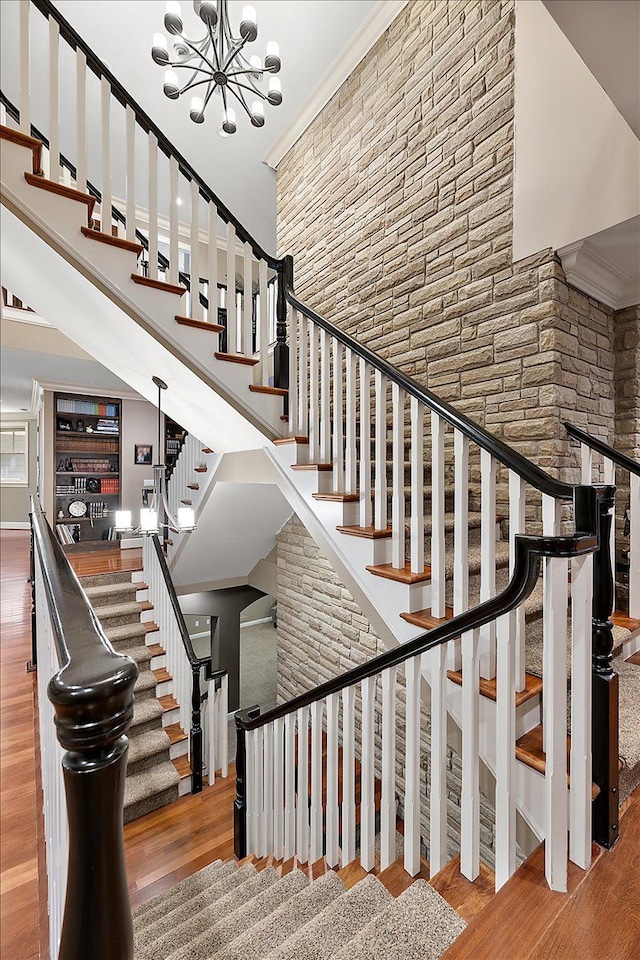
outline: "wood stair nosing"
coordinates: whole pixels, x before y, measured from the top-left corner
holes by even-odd
[[[299,464],[293,464],[291,467],[292,470],[302,472],[308,471],[329,472],[333,471],[333,464],[329,463],[315,462],[317,463]]]
[[[208,471],[208,467],[205,465],[205,466],[194,467],[194,472],[199,473],[205,473]]]
[[[515,700],[516,708],[542,692],[542,680],[540,677],[526,673],[525,676],[525,689],[521,691],[516,691]],[[489,680],[481,677],[479,683],[479,691],[480,695],[495,702],[497,699],[497,684],[496,679]],[[447,670],[447,676],[450,680],[458,685],[462,685],[463,680],[462,671],[457,671]]]
[[[132,273],[131,278],[135,284],[149,287],[157,290],[173,294],[182,297],[186,292],[186,288],[168,283],[164,281],[157,280],[134,273]]]
[[[169,739],[171,745],[183,742],[188,739],[188,736],[182,728],[180,723],[173,723],[163,728]]]
[[[309,441],[308,436],[290,436],[292,437],[277,438],[273,441],[274,445],[285,445],[289,444],[294,443],[302,445],[308,445]]]
[[[546,754],[543,748],[543,727],[540,722],[516,741],[515,751],[516,759],[543,775],[546,773]],[[570,786],[570,777],[569,773],[571,738],[567,735],[566,740],[567,774],[567,785]],[[600,791],[596,784],[592,784],[592,800],[596,798]]]
[[[453,608],[449,606],[445,606],[445,616],[441,618],[433,617],[431,610],[433,608],[428,608],[412,613],[401,613],[400,616],[407,622],[427,630],[439,625],[453,618]]]
[[[147,648],[152,658],[166,655],[166,651],[162,645],[158,643],[154,643],[152,644],[147,644]]]
[[[143,247],[141,244],[121,238],[112,236],[101,232],[93,228],[83,226],[81,229],[82,234],[89,239],[119,248],[134,253],[139,257],[143,251]]]
[[[17,144],[31,150],[32,154],[32,172],[34,176],[42,176],[43,174],[41,163],[42,145],[41,141],[26,134],[19,130],[15,130],[4,125],[0,125],[0,138]]]
[[[165,667],[162,667],[151,670],[154,676],[157,684],[165,683],[172,681],[173,677],[172,676]]]
[[[327,493],[317,492],[312,494],[313,499],[323,502],[341,502],[345,503],[354,502],[359,502],[360,498],[359,494],[333,492]]]
[[[341,525],[336,527],[339,532],[346,535],[364,538],[373,540],[390,538],[392,535],[392,528],[388,527],[384,529],[379,530],[372,526],[368,527],[362,527],[358,525],[349,525],[345,526]]]
[[[143,624],[146,634],[159,631],[159,625],[153,621],[144,621]]]
[[[218,360],[249,366],[254,366],[258,364],[259,360],[242,355],[228,354],[230,353],[215,352],[214,357]]]
[[[191,765],[187,754],[184,754],[171,760],[172,763],[179,775],[181,780],[190,777],[192,772]]]
[[[416,573],[412,572],[410,563],[405,563],[404,567],[395,569],[391,563],[367,566],[366,570],[375,576],[409,585],[431,581],[431,568],[429,565],[425,566],[422,573]]]
[[[190,499],[182,499],[180,503],[186,506],[192,506],[192,500]]]
[[[177,709],[179,705],[173,694],[166,694],[157,698],[161,705],[165,713]]]
[[[187,489],[195,491],[197,491],[200,489],[200,485],[197,483],[189,483],[191,484],[187,484]]]
[[[174,319],[178,324],[188,326],[190,327],[220,334],[225,331],[225,327],[221,325],[205,321],[179,315],[175,315]]]
[[[207,447],[203,447],[202,449],[202,453],[207,454],[211,454],[214,452],[211,448]]]
[[[40,175],[25,173],[25,178],[30,185],[38,188],[75,201],[84,203],[87,207],[87,212],[88,220],[90,219],[95,203],[95,198],[90,195],[50,180]]]
[[[277,396],[284,397],[288,395],[289,391],[285,388],[279,388],[271,386],[265,386],[258,384],[249,384],[249,390],[254,393]]]

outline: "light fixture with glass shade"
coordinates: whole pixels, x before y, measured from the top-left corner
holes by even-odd
[[[153,490],[150,506],[141,508],[138,526],[133,526],[131,510],[116,510],[115,515],[115,529],[119,532],[151,535],[158,534],[165,526],[175,532],[190,532],[196,528],[195,513],[192,507],[186,506],[178,508],[178,516],[174,519],[168,504],[166,490],[166,465],[162,462],[153,465]],[[167,383],[154,375],[153,382],[158,389],[158,451],[163,451],[161,398],[163,390],[167,390]]]
[[[165,29],[174,39],[170,53],[167,37],[160,32],[153,35],[152,58],[158,64],[166,68],[163,89],[168,99],[176,99],[191,90],[198,94],[191,99],[190,117],[194,123],[204,123],[206,109],[214,93],[220,94],[222,102],[222,120],[219,132],[222,137],[235,133],[237,128],[232,97],[240,104],[254,127],[261,127],[265,124],[264,101],[276,107],[282,103],[280,78],[270,76],[267,93],[260,88],[265,75],[277,74],[281,68],[279,45],[274,40],[267,43],[264,62],[255,53],[247,59],[243,52],[246,45],[254,42],[258,35],[257,15],[253,5],[243,5],[238,38],[232,35],[227,0],[194,0],[193,9],[207,29],[203,39],[191,40],[185,36],[180,2],[168,0],[164,20]],[[187,72],[187,77],[182,85],[177,73],[178,68]]]

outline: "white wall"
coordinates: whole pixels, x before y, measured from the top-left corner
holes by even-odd
[[[569,42],[540,0],[516,0],[514,237],[513,256],[515,261],[547,248],[557,249],[640,214],[640,142]]]
[[[132,510],[134,518],[138,516],[138,512],[142,504],[141,493],[145,480],[153,480],[153,471],[150,465],[141,465],[134,462],[134,444],[153,445],[153,463],[159,462],[159,455],[163,455],[163,451],[158,451],[157,430],[157,408],[144,400],[124,399],[122,405],[121,472],[121,501],[123,508]]]

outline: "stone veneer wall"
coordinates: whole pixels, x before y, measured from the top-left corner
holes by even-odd
[[[513,0],[412,0],[277,167],[279,252],[294,254],[296,293],[317,310],[556,475],[579,480],[577,450],[567,439],[561,422],[568,418],[613,441],[614,389],[613,329],[610,309],[569,287],[552,250],[512,263],[515,13]]]
[[[296,515],[283,526],[278,539],[278,702],[284,702],[382,653],[386,649],[355,602]],[[450,857],[460,852],[461,759],[457,752],[449,747],[447,753],[448,818],[449,822],[448,847]],[[421,830],[424,852],[428,858],[429,822],[428,802],[430,770],[430,725],[428,712],[423,706],[421,730]],[[404,786],[405,701],[403,672],[399,667],[397,675],[397,722],[396,789],[399,795],[401,811]],[[494,810],[487,798],[481,797],[480,847],[482,860],[493,868],[494,862]],[[376,775],[380,777],[381,737],[381,689],[378,681],[375,700],[375,741]],[[356,754],[360,756],[361,730],[361,703],[358,686],[356,700]]]

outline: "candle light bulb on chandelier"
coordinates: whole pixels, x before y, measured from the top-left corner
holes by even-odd
[[[156,63],[163,65],[168,62],[168,49],[167,40],[163,33],[155,33],[153,37],[152,53],[152,57]]]
[[[165,27],[168,32],[173,35],[181,34],[183,30],[183,23],[181,13],[180,3],[175,0],[168,0],[164,20]]]
[[[236,132],[237,127],[236,124],[236,117],[234,109],[229,106],[226,110],[222,125],[222,128],[225,133],[230,135]]]
[[[273,73],[277,73],[281,68],[279,45],[276,41],[269,41],[267,45],[265,59],[264,63],[265,69]]]
[[[177,99],[179,95],[179,83],[177,73],[173,70],[167,70],[164,79],[163,91],[166,96],[171,99]]]
[[[257,37],[258,32],[257,23],[257,18],[255,8],[251,5],[245,5],[242,10],[242,16],[240,26],[240,36],[248,42],[253,42]]]
[[[129,532],[133,529],[132,524],[132,512],[129,510],[115,510],[115,529],[119,532]]]
[[[251,122],[253,126],[260,127],[264,126],[265,121],[263,100],[255,100],[251,106]]]
[[[198,97],[193,97],[191,101],[190,110],[190,117],[193,122],[198,123],[204,123],[204,103],[202,98]]]
[[[181,532],[188,532],[194,529],[196,525],[195,520],[195,513],[192,507],[179,507],[177,511],[177,519],[179,528]]]
[[[158,526],[158,515],[156,510],[152,508],[141,508],[140,513],[140,528],[143,533],[153,533],[157,532]]]
[[[269,85],[267,97],[269,103],[275,106],[281,104],[282,102],[281,83],[280,78],[272,76],[269,81]]]

